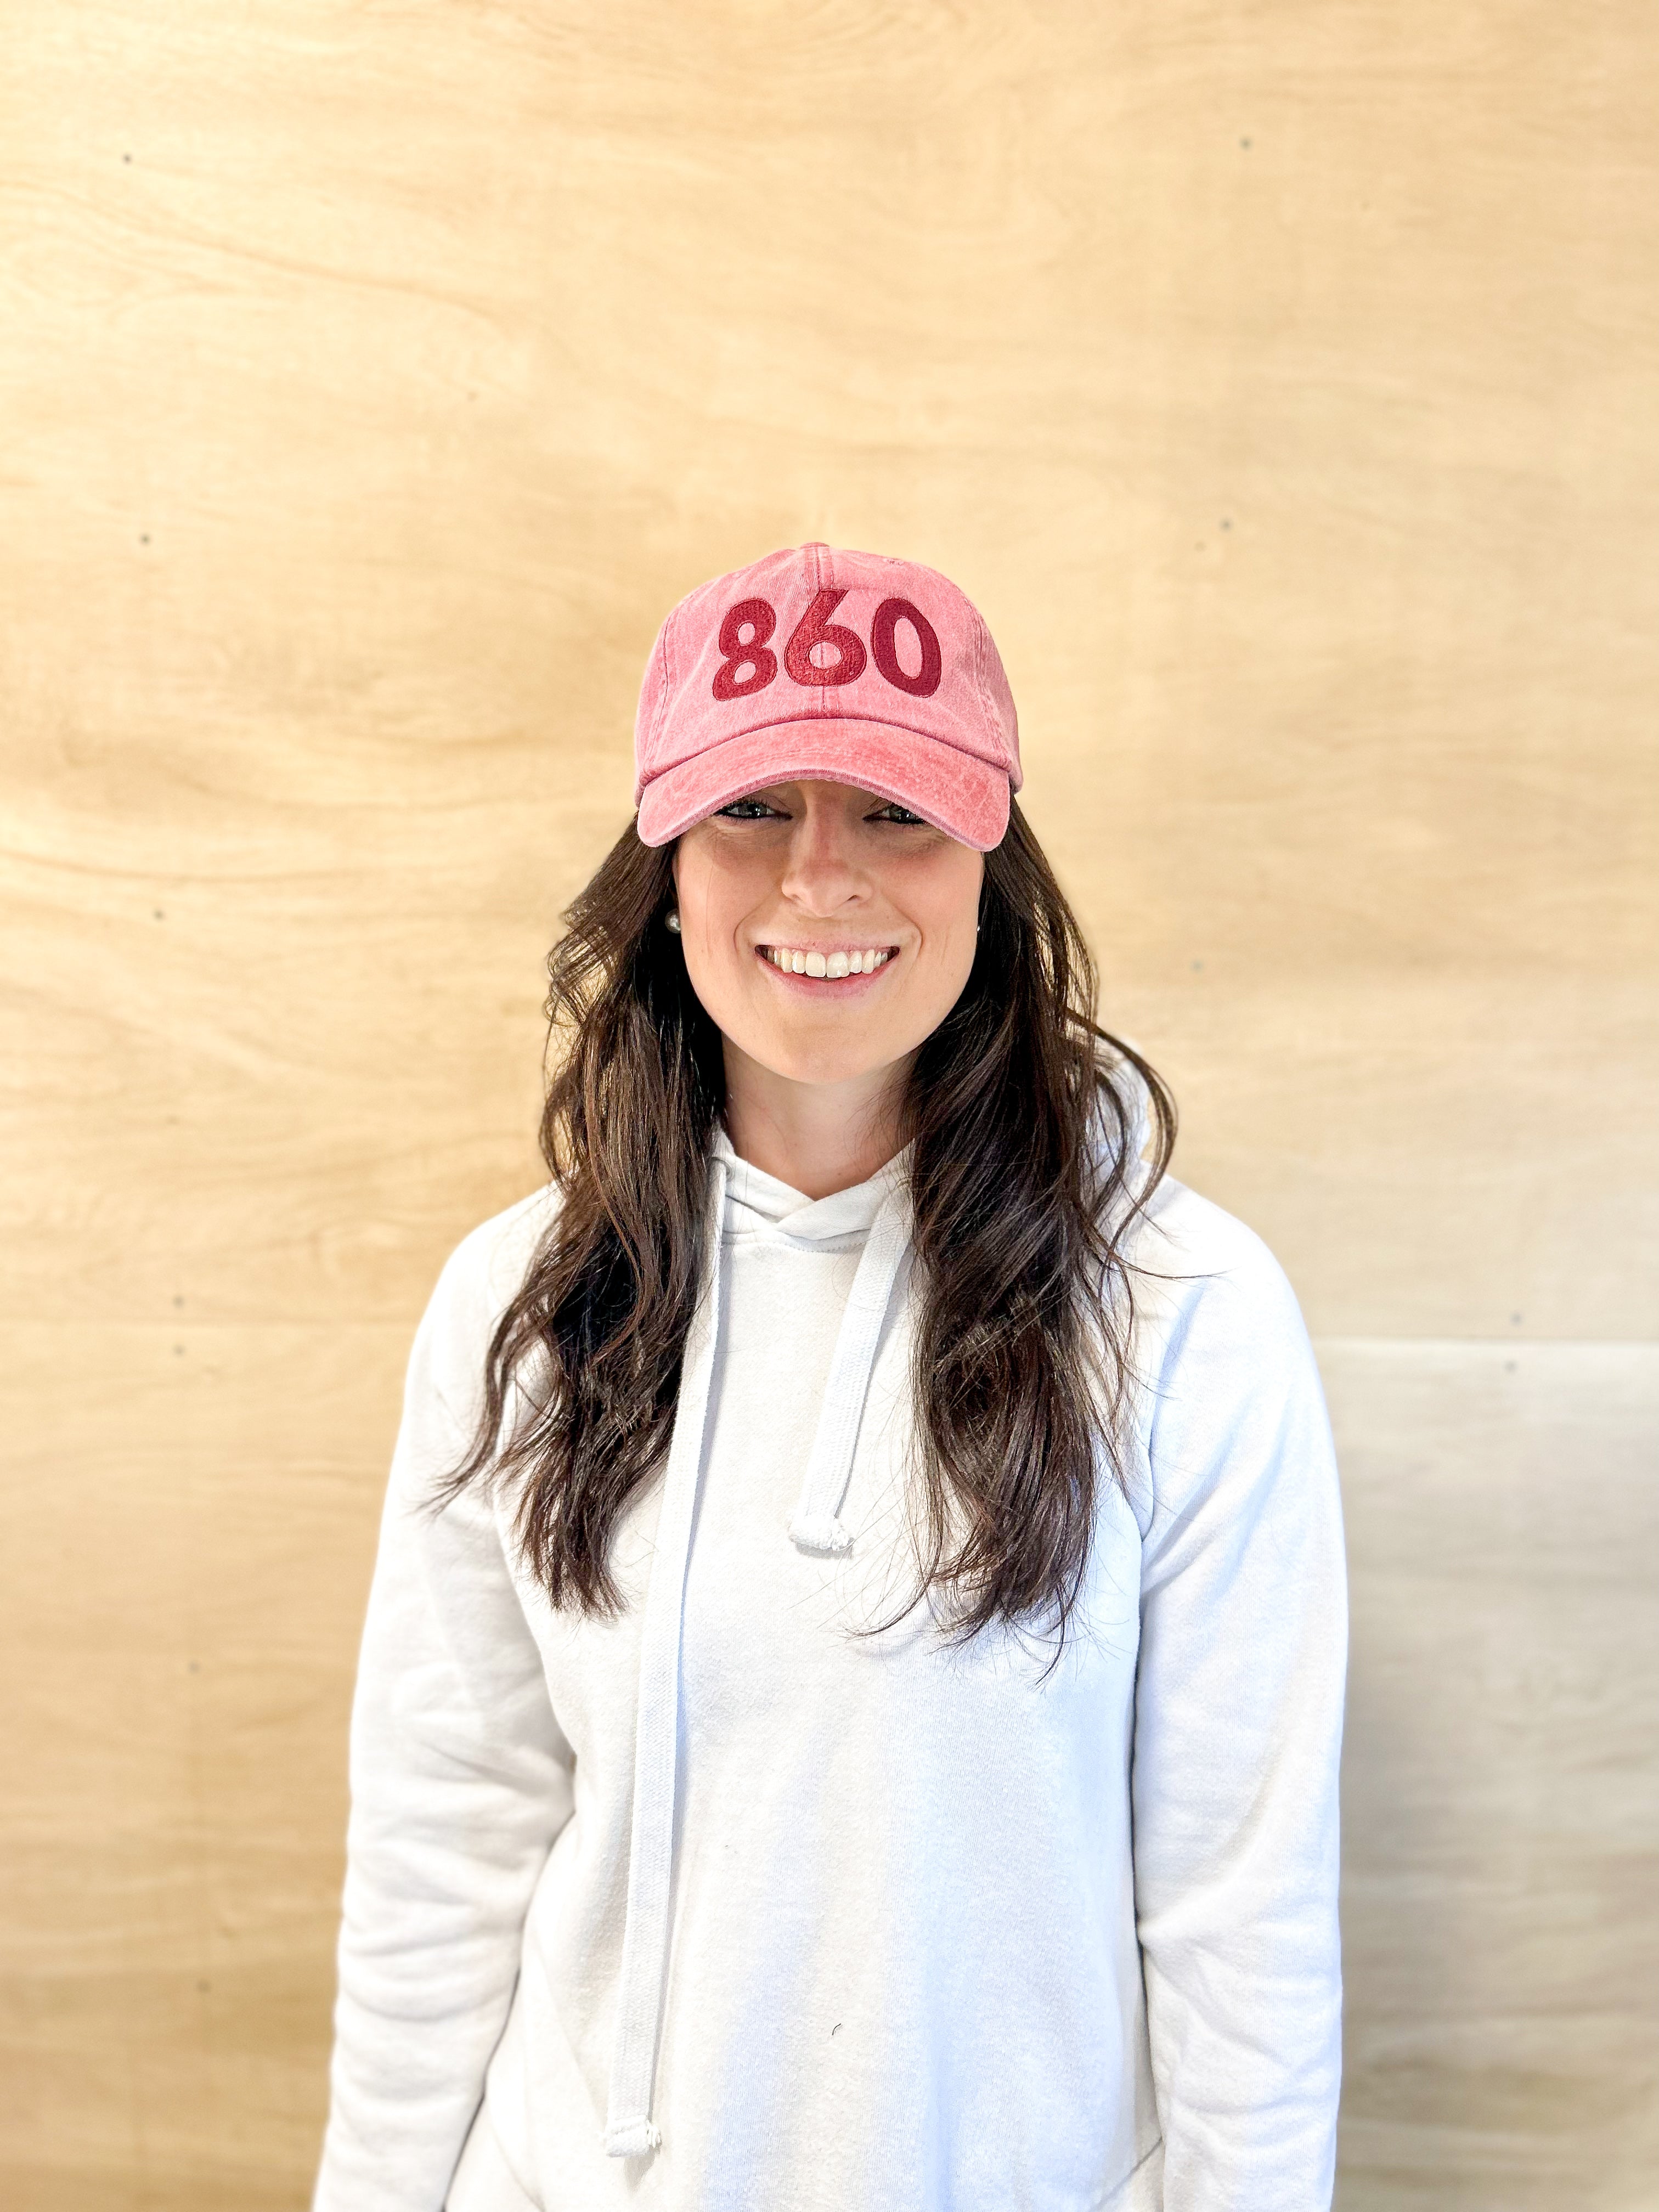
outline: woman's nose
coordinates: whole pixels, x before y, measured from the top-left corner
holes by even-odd
[[[817,914],[830,915],[860,896],[867,886],[845,826],[832,816],[813,808],[793,827],[781,889],[785,896]]]

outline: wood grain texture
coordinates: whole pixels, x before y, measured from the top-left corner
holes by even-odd
[[[561,909],[628,817],[635,690],[660,614],[705,575],[807,537],[908,552],[957,575],[993,623],[1020,701],[1029,809],[1102,952],[1106,1011],[1176,1081],[1185,1177],[1259,1227],[1285,1261],[1321,1341],[1344,1449],[1357,1598],[1348,1906],[1352,2031],[1343,2204],[1644,2212],[1659,2196],[1651,1985],[1650,1524],[1659,917],[1659,48],[1636,0],[1082,6],[545,4],[0,3],[8,63],[0,94],[0,679],[7,797],[0,862],[6,1458],[5,2067],[0,2196],[19,2212],[301,2207],[321,2109],[349,1680],[404,1353],[440,1260],[462,1232],[533,1182],[544,958]]]
[[[1649,1749],[1659,1734],[1659,1346],[1370,1340],[1321,1346],[1341,1461],[1352,1571],[1352,1654],[1345,1765],[1345,1950],[1349,1992],[1340,2212],[1392,2212],[1395,2207],[1634,2209],[1651,2203],[1659,2162],[1659,1777]]]

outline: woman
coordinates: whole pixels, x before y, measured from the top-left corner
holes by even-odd
[[[1338,1492],[1321,1389],[1294,1296],[1260,1241],[1164,1174],[1174,1120],[1157,1077],[1092,1021],[1093,973],[1073,917],[1011,795],[1021,781],[1012,696],[983,622],[952,584],[918,566],[809,544],[693,592],[663,625],[641,695],[635,821],[578,900],[550,969],[563,1045],[543,1124],[550,1184],[471,1234],[447,1261],[416,1338],[361,1659],[331,2115],[316,2212],[593,2212],[623,2204],[697,2212],[1297,2212],[1329,2202],[1339,2057],[1336,1781],[1346,1630]]]

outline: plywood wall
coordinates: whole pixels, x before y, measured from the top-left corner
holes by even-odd
[[[810,537],[911,554],[959,577],[994,625],[1022,707],[1029,804],[1103,956],[1109,1017],[1170,1073],[1185,1113],[1180,1172],[1263,1231],[1291,1271],[1320,1343],[1344,1456],[1356,1595],[1347,1893],[1350,2042],[1341,2206],[1644,2212],[1659,2200],[1656,1732],[1655,710],[1659,659],[1659,41],[1638,1],[1170,0],[1127,8],[453,0],[0,0],[0,368],[6,1025],[3,1994],[0,2192],[11,2212],[299,2212],[322,2118],[350,1677],[404,1353],[438,1263],[459,1235],[535,1181],[543,957],[561,908],[627,817],[634,690],[658,618],[694,581]]]

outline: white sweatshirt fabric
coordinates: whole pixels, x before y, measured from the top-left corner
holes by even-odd
[[[903,1499],[909,1445],[910,1247],[903,1154],[866,1183],[815,1202],[738,1158],[717,1127],[708,1182],[713,1236],[665,1470],[620,1518],[613,1557],[627,1607],[607,1620],[554,1611],[517,1561],[509,1498],[469,1492],[437,1517],[417,1509],[469,1437],[489,1334],[556,1202],[546,1188],[480,1226],[446,1263],[413,1345],[359,1668],[330,2116],[313,2212],[1322,2212],[1331,2196],[1340,2057],[1337,1785],[1346,1631],[1340,1493],[1321,1385],[1295,1297],[1260,1238],[1171,1179],[1139,1232],[1138,1415],[1126,1490],[1103,1480],[1085,1592],[1057,1668],[1049,1646],[1001,1630],[951,1651],[926,1604],[871,1637],[849,1632],[903,1607],[912,1565]]]

